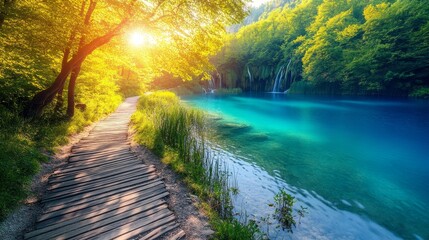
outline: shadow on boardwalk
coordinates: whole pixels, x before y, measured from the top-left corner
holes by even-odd
[[[73,146],[68,162],[62,169],[58,170],[49,178],[48,191],[42,199],[43,207],[43,213],[39,216],[34,230],[25,234],[24,239],[128,239],[138,236],[142,239],[154,239],[178,227],[174,214],[168,208],[165,198],[169,195],[162,180],[157,176],[155,167],[151,165],[145,165],[130,150],[130,144],[127,139],[130,118],[136,107],[137,98],[128,98],[114,113],[104,120],[97,123],[89,135]]]

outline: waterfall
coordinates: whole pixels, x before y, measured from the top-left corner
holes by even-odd
[[[249,78],[249,82],[250,92],[252,89],[252,77],[249,67],[247,67],[247,70]]]
[[[219,79],[219,89],[222,89],[222,77],[220,73],[218,72],[217,71],[217,75]]]
[[[286,73],[285,78],[286,78],[285,81],[285,86],[287,84],[288,80],[288,75],[289,67],[291,63],[291,60],[293,59],[290,59],[287,65],[286,71],[285,75]],[[286,89],[285,93],[287,91]]]
[[[279,88],[280,86],[279,82],[281,81],[281,78],[283,78],[283,72],[284,66],[282,66],[279,70],[276,76],[274,85],[272,91],[273,92],[279,92]]]
[[[212,75],[209,81],[209,89],[214,89],[215,88],[213,76]]]

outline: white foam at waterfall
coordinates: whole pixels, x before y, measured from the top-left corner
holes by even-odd
[[[274,85],[272,91],[273,92],[279,92],[280,82],[280,80],[283,76],[283,72],[284,66],[282,66],[279,70],[276,76]]]

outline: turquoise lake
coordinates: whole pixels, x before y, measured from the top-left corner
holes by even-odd
[[[308,212],[292,234],[276,229],[273,225],[261,223],[262,228],[266,230],[271,238],[278,239],[429,239],[429,101],[416,100],[310,97],[302,97],[268,93],[266,94],[223,96],[209,95],[188,97],[183,100],[212,114],[211,128],[216,132],[211,142],[217,156],[222,159],[234,175],[234,180],[238,185],[239,193],[234,199],[235,211],[246,214],[255,219],[268,216],[274,210],[267,205],[273,202],[273,196],[283,187],[298,200],[295,207],[306,206]]]

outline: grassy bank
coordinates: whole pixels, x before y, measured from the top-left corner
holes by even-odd
[[[29,187],[32,177],[39,171],[41,163],[48,161],[48,154],[54,151],[55,147],[66,144],[69,135],[79,132],[86,126],[97,120],[115,109],[122,100],[118,98],[106,103],[101,106],[88,101],[87,108],[84,112],[77,110],[75,116],[71,119],[61,118],[54,114],[48,112],[43,118],[30,122],[22,119],[18,113],[4,107],[0,104],[0,201],[0,220],[2,220],[30,194]]]
[[[139,143],[146,146],[161,157],[162,161],[182,176],[185,183],[189,186],[191,190],[203,200],[202,206],[208,214],[215,230],[217,239],[251,239],[256,236],[258,229],[253,222],[243,224],[232,218],[231,194],[237,189],[230,185],[230,173],[221,160],[213,157],[205,140],[206,126],[203,112],[184,106],[176,95],[170,92],[156,92],[141,97],[138,106],[138,110],[132,118],[137,132],[136,139]]]

